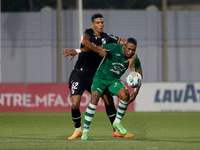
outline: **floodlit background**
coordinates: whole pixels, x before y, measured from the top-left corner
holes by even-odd
[[[110,33],[123,38],[133,37],[138,40],[137,54],[141,60],[144,77],[144,82],[159,82],[164,81],[163,76],[163,70],[167,70],[166,77],[168,82],[200,82],[200,0],[167,0],[166,10],[166,40],[167,46],[164,50],[168,54],[163,58],[163,23],[163,0],[103,0],[63,0],[61,4],[62,6],[61,15],[61,37],[60,50],[58,36],[59,30],[57,5],[59,0],[1,0],[1,76],[1,83],[51,83],[62,82],[67,83],[70,74],[76,61],[77,57],[70,61],[68,57],[64,58],[58,56],[63,48],[79,48],[80,33],[86,29],[91,27],[91,16],[95,13],[103,13],[105,24],[104,32]],[[167,64],[163,65],[164,58],[167,58]],[[125,79],[126,73],[122,77],[123,82]],[[80,22],[80,17],[82,17],[82,22]],[[57,67],[61,67],[60,71]]]

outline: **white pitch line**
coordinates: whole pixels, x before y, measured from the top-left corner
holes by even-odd
[[[82,141],[75,141],[78,142],[86,142],[87,141],[91,142],[92,141],[94,144],[94,142],[101,143],[101,142],[104,143],[102,142],[107,143],[111,142],[111,143],[115,142],[120,143],[118,142],[127,143],[138,142],[142,142],[140,141],[101,141],[88,140],[84,141],[80,140]],[[74,142],[74,141],[73,140],[73,142]]]

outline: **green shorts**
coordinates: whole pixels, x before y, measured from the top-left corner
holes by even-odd
[[[100,79],[94,77],[93,80],[92,87],[91,91],[97,91],[102,95],[105,89],[107,89],[111,92],[110,93],[117,96],[117,92],[122,88],[124,87],[126,88],[125,84],[123,83],[121,79],[119,79],[111,80],[113,81]]]

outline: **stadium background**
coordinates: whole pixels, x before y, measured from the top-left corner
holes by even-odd
[[[168,77],[167,81],[163,82],[162,71],[162,33],[162,2],[157,0],[139,1],[135,0],[113,1],[97,1],[83,0],[83,10],[82,14],[83,20],[83,29],[91,27],[91,15],[98,12],[103,14],[105,19],[105,26],[104,31],[118,36],[123,38],[134,37],[138,40],[138,44],[137,53],[141,60],[144,74],[143,87],[132,110],[144,111],[143,107],[138,110],[137,107],[142,105],[147,110],[146,101],[153,102],[147,105],[154,109],[148,111],[171,111],[175,110],[190,111],[199,111],[200,99],[199,100],[200,86],[200,63],[199,59],[200,53],[199,46],[200,48],[200,2],[194,0],[192,1],[168,0],[167,7],[167,39]],[[35,1],[31,0],[27,1],[17,1],[1,0],[2,7],[1,20],[1,64],[0,107],[2,112],[12,110],[17,107],[17,111],[28,111],[22,108],[30,108],[34,107],[33,111],[66,111],[70,109],[60,108],[56,106],[66,106],[70,107],[68,103],[62,102],[67,100],[69,93],[67,86],[68,79],[77,57],[70,61],[66,58],[62,58],[62,80],[64,87],[57,83],[57,31],[56,0],[48,1]],[[79,48],[79,35],[78,8],[77,10],[78,1],[63,1],[62,18],[62,36],[61,40],[62,48]],[[29,91],[33,91],[37,88],[36,95],[43,90],[37,105],[36,99],[30,100]],[[162,102],[159,106],[156,100],[156,96],[159,96],[159,89]],[[61,93],[67,94],[61,101],[57,96]],[[188,106],[184,109],[176,108],[177,104],[182,107]],[[49,83],[55,86],[50,90]],[[123,82],[127,73],[121,77]],[[57,87],[60,91],[53,93],[53,88],[56,92]],[[47,110],[41,108],[47,106]],[[199,108],[193,107],[193,105],[198,106]],[[148,93],[154,93],[149,96]],[[177,84],[182,83],[182,86]],[[89,94],[87,96],[89,101]]]

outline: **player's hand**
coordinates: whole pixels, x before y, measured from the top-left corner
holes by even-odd
[[[129,70],[134,71],[135,65],[136,54],[134,54],[131,58],[124,62],[129,62],[128,70],[129,69],[131,69]]]
[[[134,89],[134,91],[130,96],[129,104],[133,102],[134,100],[135,102],[135,99],[138,93],[136,89]]]
[[[110,50],[106,49],[102,49],[99,51],[99,55],[102,57],[106,56],[108,51]]]
[[[68,59],[70,60],[77,54],[76,50],[67,48],[65,48],[61,51],[64,51],[60,54],[65,54],[62,56],[66,57],[70,55],[72,56]]]
[[[129,104],[134,101],[135,101],[137,95],[138,95],[141,85],[140,86],[136,88],[135,87],[133,92],[130,96]]]

